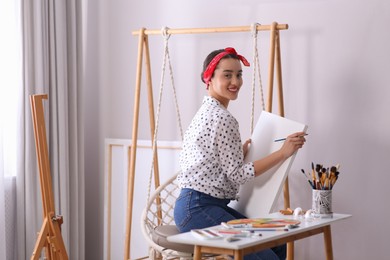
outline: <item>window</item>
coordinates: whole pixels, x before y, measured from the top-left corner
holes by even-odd
[[[21,48],[22,44],[20,16],[20,5],[19,1],[9,0],[0,0],[0,33],[2,36],[0,42],[0,131],[0,158],[3,164],[0,173],[3,171],[5,176],[12,176],[16,175],[17,137],[17,132],[19,114],[22,102],[21,96],[22,88],[22,55]]]

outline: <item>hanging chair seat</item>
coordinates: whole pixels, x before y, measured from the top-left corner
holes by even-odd
[[[154,260],[156,255],[162,255],[164,260],[173,257],[177,257],[192,258],[192,254],[194,250],[194,245],[189,245],[169,242],[166,237],[180,233],[175,224],[173,214],[175,201],[179,194],[180,189],[176,182],[177,173],[168,180],[157,188],[151,195],[142,215],[141,222],[142,232],[150,247],[150,258]]]
[[[194,246],[192,245],[182,244],[170,242],[167,239],[168,235],[169,236],[175,235],[180,233],[177,228],[176,225],[160,225],[155,228],[152,233],[152,240],[157,244],[162,247],[171,249],[176,251],[188,253],[193,253],[194,251]]]

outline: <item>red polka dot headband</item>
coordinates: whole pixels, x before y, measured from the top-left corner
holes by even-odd
[[[250,64],[246,59],[246,58],[241,55],[238,54],[234,48],[230,47],[228,47],[222,52],[218,54],[211,60],[203,74],[203,79],[206,84],[207,85],[208,85],[210,81],[216,67],[220,60],[225,56],[229,54],[233,54],[237,55],[237,56],[245,66],[250,66]]]

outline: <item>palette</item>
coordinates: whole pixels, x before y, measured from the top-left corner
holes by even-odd
[[[262,218],[251,218],[247,219],[237,219],[227,222],[227,224],[234,227],[234,226],[239,225],[245,225],[250,226],[254,228],[271,228],[284,227],[288,225],[296,225],[301,224],[299,220],[290,219]]]

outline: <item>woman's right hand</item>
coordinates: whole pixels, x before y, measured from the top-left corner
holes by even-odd
[[[306,141],[305,137],[303,137],[307,134],[304,132],[297,132],[288,136],[284,142],[283,146],[280,149],[285,159],[289,158],[292,155],[299,149],[303,147],[303,146]]]
[[[259,176],[261,174],[265,172],[277,164],[285,160],[295,153],[299,149],[303,146],[306,140],[304,136],[307,135],[303,132],[297,132],[288,136],[284,142],[284,143],[280,149],[265,157],[257,160],[253,162],[255,170],[255,176]]]

